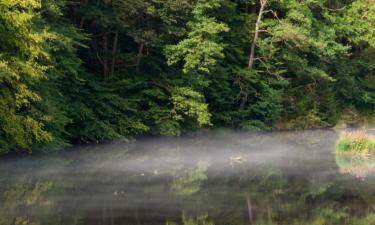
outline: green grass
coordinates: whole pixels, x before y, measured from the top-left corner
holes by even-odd
[[[363,131],[357,131],[353,132],[348,132],[344,133],[340,139],[338,141],[336,145],[336,152],[339,153],[349,153],[370,154],[375,154],[375,139],[367,134]]]

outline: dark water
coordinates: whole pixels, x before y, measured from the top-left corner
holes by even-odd
[[[71,225],[75,224],[90,225],[124,225],[128,224],[141,225],[151,224],[218,225],[254,224],[265,225],[300,225],[304,224],[321,225],[336,224],[375,225],[375,159],[369,158],[335,156],[334,147],[338,137],[338,131],[314,131],[265,133],[237,133],[225,131],[218,131],[185,138],[160,138],[141,140],[136,143],[99,145],[80,147],[74,150],[52,155],[9,158],[0,159],[0,225]]]

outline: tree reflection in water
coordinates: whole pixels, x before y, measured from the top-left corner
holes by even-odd
[[[179,138],[149,139],[136,143],[87,146],[60,154],[13,159],[9,158],[0,160],[0,225],[22,224],[43,225],[60,224],[65,225],[122,225],[127,224],[226,225],[230,224],[277,225],[298,225],[302,224],[323,225],[327,224],[348,225],[375,224],[375,178],[373,174],[374,162],[373,158],[359,159],[351,159],[333,154],[337,133],[330,131],[323,131],[267,133],[236,133],[219,131],[197,137]],[[233,155],[241,157],[241,163],[230,162]]]
[[[342,154],[337,154],[336,157],[336,162],[340,170],[340,173],[349,174],[354,176],[358,178],[364,179],[369,175],[375,172],[375,156],[369,155],[362,155]]]

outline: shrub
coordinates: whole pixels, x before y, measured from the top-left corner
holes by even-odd
[[[369,135],[364,131],[355,131],[353,132],[345,132],[339,140],[336,145],[336,151],[339,153],[355,153],[368,154],[375,153],[375,141],[373,137]]]

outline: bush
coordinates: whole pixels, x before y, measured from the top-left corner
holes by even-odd
[[[339,153],[355,153],[368,154],[375,153],[375,142],[374,138],[369,135],[364,131],[357,131],[353,132],[345,132],[342,136],[337,143],[336,147],[336,151]]]

